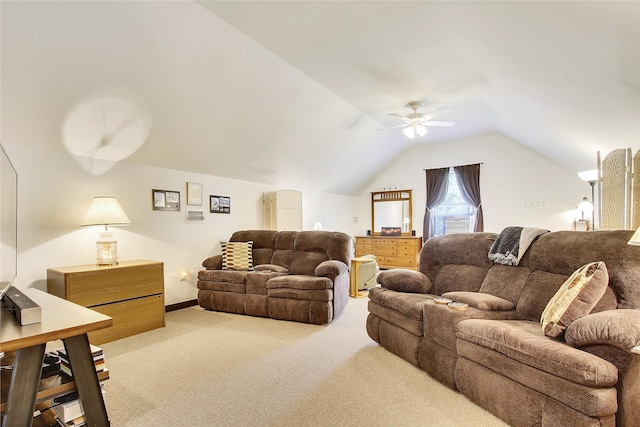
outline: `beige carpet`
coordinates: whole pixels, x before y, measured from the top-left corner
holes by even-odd
[[[350,300],[344,312],[329,325],[320,326],[208,311],[195,307],[167,313],[167,327],[102,345],[111,377],[105,384],[108,395],[108,410],[112,427],[206,426],[498,426],[506,425],[459,394],[445,387],[421,371],[382,348],[369,338],[365,329],[367,298]]]

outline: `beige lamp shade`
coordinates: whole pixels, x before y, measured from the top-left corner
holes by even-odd
[[[130,221],[114,196],[97,196],[93,198],[92,203],[81,224],[82,226],[101,225],[105,225],[105,229],[107,225],[126,225],[130,224]]]
[[[630,240],[628,242],[629,245],[640,246],[640,228],[638,228],[632,236]]]

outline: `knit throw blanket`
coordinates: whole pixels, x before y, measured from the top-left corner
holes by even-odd
[[[522,227],[512,226],[504,229],[498,236],[491,248],[488,255],[489,259],[499,264],[510,265],[518,265],[522,257],[532,242],[541,235],[550,231],[548,230],[531,227]]]

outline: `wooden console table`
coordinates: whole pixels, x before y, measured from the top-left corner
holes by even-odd
[[[165,326],[164,285],[163,263],[155,261],[138,260],[134,261],[124,261],[112,266],[82,265],[47,269],[47,291],[52,294],[92,309],[113,318],[113,327],[95,332],[89,335],[92,344],[99,344],[130,336]]]
[[[36,289],[25,289],[24,293],[42,308],[42,322],[35,324],[23,326],[3,307],[0,311],[0,352],[16,351],[14,364],[2,423],[2,427],[31,426],[37,398],[46,343],[50,341],[62,340],[67,351],[74,375],[75,385],[83,405],[88,426],[101,427],[110,426],[90,348],[87,333],[109,327],[113,324],[112,318]]]

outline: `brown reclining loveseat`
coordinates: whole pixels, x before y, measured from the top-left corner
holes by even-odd
[[[215,255],[206,259],[202,264],[206,269],[198,273],[198,304],[206,309],[317,324],[327,324],[342,312],[348,301],[349,290],[350,236],[340,232],[320,231],[299,231],[245,230],[234,232],[228,242],[251,242],[251,266],[242,270],[223,269],[223,255]]]

